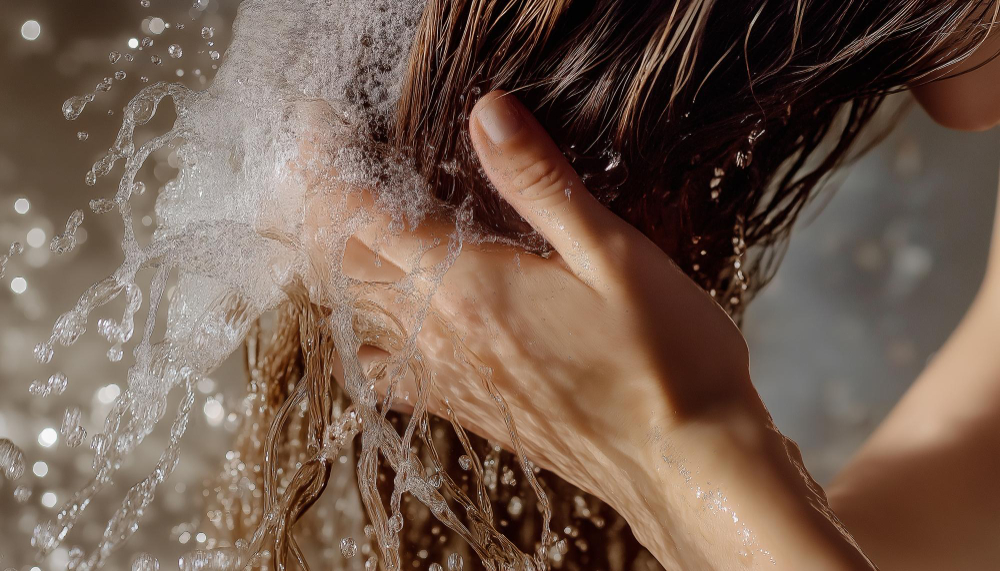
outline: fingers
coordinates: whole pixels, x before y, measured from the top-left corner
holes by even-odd
[[[587,190],[576,173],[547,133],[529,111],[513,95],[500,91],[494,91],[480,99],[473,110],[470,120],[471,137],[485,171],[499,192],[557,251],[578,275],[593,273],[591,255],[604,251],[606,238],[621,235],[621,225],[627,225],[597,201]]]

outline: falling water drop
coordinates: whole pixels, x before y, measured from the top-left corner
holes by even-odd
[[[397,513],[392,516],[388,521],[388,526],[391,533],[398,533],[403,527],[403,519],[401,515]]]
[[[36,362],[43,364],[50,363],[53,356],[54,350],[51,344],[44,342],[36,344],[33,352]]]
[[[95,89],[100,92],[106,92],[111,90],[113,82],[113,77],[106,77],[99,83],[98,83]]]
[[[86,431],[81,425],[81,421],[82,413],[78,407],[71,407],[65,411],[60,431],[66,442],[69,447],[77,447],[82,443],[86,436]]]
[[[464,470],[469,470],[471,466],[471,458],[467,455],[461,455],[458,460],[460,467]]]
[[[32,494],[32,490],[27,486],[24,485],[16,487],[13,493],[15,499],[18,503],[23,504],[27,502],[30,498]]]
[[[429,566],[428,571],[443,571],[443,569],[441,565],[437,563],[433,563]]]
[[[162,59],[158,56],[153,54],[150,58],[151,63],[152,63],[157,66],[162,64]]]
[[[201,31],[201,37],[207,40],[213,38],[214,34],[214,28],[209,26],[204,26]]]
[[[140,0],[140,5],[144,8],[149,8],[151,4],[150,0]]]
[[[114,77],[115,79],[120,81],[126,79],[127,75],[125,71],[123,70],[119,70],[115,72]]]
[[[121,57],[121,53],[117,51],[111,51],[109,54],[109,59],[110,63],[114,64],[118,62]]]
[[[462,571],[464,567],[464,562],[463,557],[457,553],[453,553],[449,555],[447,562],[448,567],[448,571]]]
[[[85,141],[89,138],[89,134],[85,131],[81,131],[77,133],[77,137],[79,141]]]
[[[152,38],[148,37],[146,37],[142,39],[141,45],[143,48],[147,48],[152,46],[154,42],[153,42]]]
[[[159,561],[149,554],[143,553],[136,557],[132,564],[131,571],[159,571]]]
[[[8,480],[15,480],[19,478],[23,475],[25,468],[25,464],[23,451],[8,439],[2,438],[0,441],[0,469]]]
[[[171,44],[168,49],[168,53],[172,58],[176,59],[181,58],[183,54],[183,50],[181,46],[177,44]]]
[[[345,558],[352,558],[357,554],[358,548],[356,542],[351,537],[347,537],[342,539],[340,547],[341,547],[341,552]]]
[[[29,388],[29,392],[33,395],[41,397],[45,397],[51,394],[59,395],[66,391],[68,384],[68,379],[63,373],[57,372],[49,377],[47,381],[36,380],[32,382]]]
[[[93,94],[87,94],[78,96],[71,97],[64,102],[62,106],[62,113],[67,120],[74,120],[78,118],[83,111],[87,104],[93,101],[95,97]]]
[[[219,60],[221,56],[219,52],[215,50],[211,50],[209,53],[210,58],[213,60]]]

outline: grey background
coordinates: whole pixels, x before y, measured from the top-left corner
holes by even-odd
[[[25,238],[29,229],[42,228],[46,243],[13,260],[0,283],[0,437],[13,439],[28,453],[28,473],[17,483],[31,486],[33,495],[23,507],[13,502],[13,484],[0,479],[0,569],[63,569],[67,554],[63,548],[41,564],[33,562],[28,538],[36,520],[55,511],[40,504],[42,493],[52,491],[61,503],[90,470],[87,448],[41,447],[36,438],[45,427],[58,429],[66,406],[81,405],[88,434],[98,430],[108,407],[96,397],[102,386],[124,383],[124,366],[110,364],[103,356],[107,345],[92,332],[44,368],[31,360],[32,345],[46,337],[54,320],[85,288],[118,265],[118,224],[111,215],[86,214],[86,242],[73,253],[59,258],[48,253],[47,243],[73,210],[111,189],[108,181],[92,189],[82,183],[87,168],[110,144],[120,122],[121,106],[140,88],[139,75],[200,85],[212,73],[204,42],[196,35],[203,25],[214,25],[218,50],[224,47],[236,1],[209,0],[194,10],[191,3],[154,0],[148,9],[136,1],[0,0],[0,247]],[[752,353],[754,379],[781,429],[801,443],[809,469],[827,482],[895,402],[956,325],[978,287],[983,271],[996,198],[999,133],[962,134],[941,129],[914,107],[889,138],[835,181],[839,189],[818,219],[800,226],[777,279],[749,310],[745,331]],[[130,554],[148,549],[167,562],[197,541],[177,542],[197,512],[195,489],[218,467],[231,435],[226,423],[213,427],[199,414],[184,448],[183,462],[155,503],[144,528],[125,551]],[[148,472],[154,458],[138,455],[125,469],[119,483],[70,539],[93,545],[128,485]],[[151,16],[186,24],[186,30],[168,29],[130,63],[111,66],[106,55],[113,49],[126,53],[128,37],[143,38],[142,22]],[[99,97],[76,123],[65,122],[58,109],[68,96],[91,91],[99,80],[121,67],[130,77]],[[201,391],[199,407],[211,396],[230,410],[242,391],[232,366]],[[71,379],[66,395],[44,399],[30,397],[27,388],[32,379],[46,377],[59,369]],[[169,152],[155,156],[142,176],[152,195],[172,174]],[[21,23],[30,18],[41,22],[41,36],[31,43],[20,36]],[[165,46],[176,41],[185,47],[181,60],[168,59]],[[20,295],[11,292],[11,279],[25,277],[29,289]],[[31,203],[27,214],[15,213],[14,201],[25,196]],[[49,467],[45,477],[32,475],[31,465],[41,460]],[[166,64],[157,68],[148,62],[150,53],[160,54]],[[88,141],[78,141],[77,131],[88,131]],[[113,568],[125,568],[125,553]]]

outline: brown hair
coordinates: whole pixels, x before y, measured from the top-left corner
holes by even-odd
[[[412,51],[392,139],[432,183],[440,198],[455,204],[474,195],[476,218],[492,232],[510,236],[530,237],[532,231],[490,188],[480,172],[463,123],[479,95],[498,88],[513,92],[532,110],[572,160],[589,188],[614,212],[645,233],[732,313],[739,313],[744,289],[759,289],[773,272],[779,248],[796,218],[830,172],[841,163],[888,93],[923,79],[946,64],[966,56],[986,35],[996,7],[992,0],[900,0],[823,2],[804,0],[752,0],[736,2],[713,0],[429,0]]]
[[[766,282],[794,221],[833,169],[841,163],[888,94],[919,81],[969,54],[985,36],[996,14],[993,0],[744,0],[428,0],[412,49],[395,122],[371,126],[377,142],[410,159],[443,201],[458,205],[472,196],[475,220],[488,232],[505,236],[541,252],[547,246],[495,195],[479,168],[464,126],[478,95],[497,88],[513,92],[537,115],[602,202],[653,240],[732,313],[739,314],[750,294]],[[251,375],[252,426],[239,442],[237,458],[270,505],[282,505],[282,526],[269,551],[275,561],[305,560],[290,530],[320,495],[330,478],[330,467],[311,461],[307,443],[321,439],[347,403],[325,362],[333,359],[332,341],[319,324],[325,312],[302,295],[291,295],[269,337],[256,331],[248,341]],[[446,481],[480,510],[469,519],[490,515],[492,525],[523,552],[536,553],[539,524],[535,494],[523,477],[509,485],[497,485],[497,475],[518,467],[517,458],[432,416],[420,425],[422,454],[445,452],[439,460],[453,474],[460,454],[472,452],[492,469],[492,483],[478,468],[474,478]],[[542,547],[560,569],[648,569],[658,567],[610,508],[544,471],[537,476],[553,505],[552,527],[569,542]],[[403,563],[424,566],[462,548],[419,502],[407,502],[407,524],[400,548]],[[219,518],[225,512],[255,513],[225,496],[226,484],[218,489]],[[258,521],[246,518],[219,526],[235,532],[252,529]],[[465,550],[466,562],[481,568],[474,552]],[[521,508],[515,522],[510,507],[515,500]],[[240,471],[228,467],[229,487]],[[388,413],[393,423],[405,422],[405,416]],[[287,412],[303,400],[300,414]]]

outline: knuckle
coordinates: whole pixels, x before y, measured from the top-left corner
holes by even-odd
[[[513,181],[517,189],[525,198],[536,200],[563,195],[567,182],[567,167],[561,157],[542,157],[531,162],[517,174]]]

